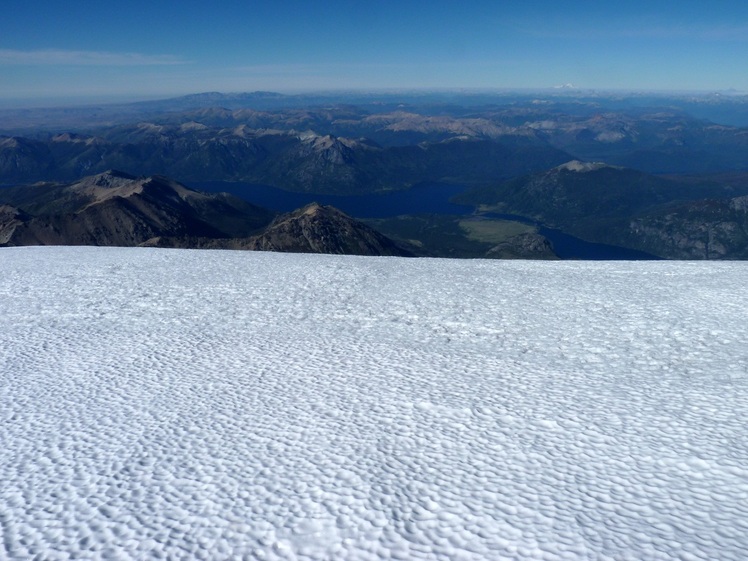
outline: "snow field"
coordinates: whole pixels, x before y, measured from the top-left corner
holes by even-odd
[[[744,289],[748,263],[620,262],[511,262],[349,257],[182,250],[77,248],[13,248],[0,251],[0,559],[184,559],[738,559],[748,558],[748,292]]]

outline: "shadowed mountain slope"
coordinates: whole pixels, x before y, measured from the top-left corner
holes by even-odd
[[[314,253],[395,256],[410,256],[410,252],[398,246],[391,240],[370,227],[351,218],[333,207],[312,203],[299,210],[277,217],[263,233],[249,241],[247,247],[254,250]]]
[[[297,211],[274,218],[271,212],[224,193],[208,194],[195,191],[165,177],[135,177],[118,171],[108,171],[68,185],[43,184],[0,190],[0,223],[0,245],[10,246],[31,245],[68,245],[190,247],[340,254],[405,256],[411,254],[383,235],[332,207],[311,204]]]
[[[552,169],[508,181],[495,186],[474,190],[457,197],[458,203],[479,205],[487,209],[524,216],[590,241],[599,242],[645,251],[664,258],[745,258],[747,254],[746,217],[745,197],[734,197],[737,189],[710,183],[684,182],[655,176],[635,170],[605,164],[572,161]]]
[[[158,176],[140,179],[118,171],[108,171],[71,184],[61,185],[43,184],[0,190],[1,201],[20,210],[11,210],[9,205],[1,216],[3,245],[106,245],[121,246],[136,245],[156,236],[184,236],[189,235],[216,238],[247,236],[259,230],[273,220],[271,212],[226,194],[205,194],[189,189],[170,179]]]

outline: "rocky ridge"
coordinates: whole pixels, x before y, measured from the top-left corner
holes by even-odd
[[[0,246],[38,245],[73,245],[187,247],[368,255],[409,255],[408,251],[398,246],[388,238],[332,207],[313,204],[274,219],[271,212],[224,193],[208,194],[195,191],[165,177],[136,177],[112,170],[65,185],[43,184],[0,191],[0,195],[13,204],[0,204]]]

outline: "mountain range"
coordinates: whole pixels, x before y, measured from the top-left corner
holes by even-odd
[[[289,100],[279,94],[264,93],[233,95],[210,94],[127,106],[116,117],[94,126],[83,121],[54,130],[39,124],[35,116],[44,110],[7,113],[0,120],[0,181],[7,184],[47,180],[70,181],[110,169],[124,169],[138,175],[162,174],[183,181],[238,181],[267,184],[295,191],[348,194],[402,189],[426,181],[454,181],[472,185],[490,183],[545,169],[575,159],[604,162],[653,173],[710,173],[748,170],[748,128],[702,120],[683,110],[695,106],[676,98],[650,99],[651,107],[636,98],[626,101],[600,97],[492,98],[493,103],[463,105],[440,103],[428,105],[422,100],[410,99],[411,103],[395,103],[385,96],[379,103],[364,97],[365,102],[267,108],[248,107],[253,102]],[[709,106],[705,97],[698,107]]]
[[[265,129],[251,129],[246,126],[214,128],[192,122],[179,125],[160,125],[145,123],[110,130],[103,136],[64,133],[41,139],[18,137],[0,138],[0,176],[5,183],[27,183],[37,181],[71,181],[111,169],[125,169],[137,175],[164,175],[188,182],[211,181],[237,181],[272,185],[294,191],[319,193],[354,194],[403,189],[425,181],[483,182],[538,170],[567,161],[570,157],[562,151],[540,142],[512,136],[498,140],[459,136],[411,145],[382,146],[368,139],[354,139],[326,134]]]
[[[43,109],[0,113],[0,196],[4,243],[159,244],[177,246],[294,247],[301,251],[352,251],[368,235],[357,229],[347,230],[333,211],[321,204],[278,223],[262,237],[276,213],[257,207],[252,195],[260,185],[305,195],[299,206],[313,202],[316,196],[345,198],[415,192],[426,184],[456,185],[461,191],[454,201],[467,207],[448,207],[437,215],[427,215],[415,194],[406,210],[368,221],[368,225],[394,239],[399,251],[428,256],[547,258],[586,255],[561,251],[558,236],[662,258],[748,258],[744,198],[748,193],[748,129],[739,126],[748,101],[740,97],[619,96],[577,92],[541,95],[383,95],[296,97],[257,91],[251,94],[201,94],[172,100],[58,112]],[[307,245],[296,243],[317,227],[311,217],[319,215],[357,240],[351,244],[341,239],[322,245],[314,235]],[[242,196],[200,193],[185,186],[210,185]],[[705,120],[704,116],[733,116],[722,123]],[[131,176],[107,170],[126,169]]]

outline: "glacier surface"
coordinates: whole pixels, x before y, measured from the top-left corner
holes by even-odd
[[[474,559],[745,560],[748,556],[748,262],[542,262],[376,258],[182,250],[78,248],[10,248],[0,250],[0,558],[5,559]]]

